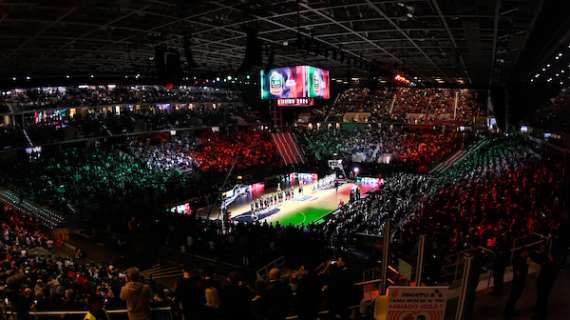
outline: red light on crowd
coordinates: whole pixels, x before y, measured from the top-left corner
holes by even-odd
[[[407,79],[403,76],[399,75],[401,74],[396,74],[394,78],[395,81],[397,82],[406,83],[404,84],[409,84],[411,81]]]

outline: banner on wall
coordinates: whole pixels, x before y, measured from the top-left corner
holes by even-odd
[[[388,293],[387,320],[444,320],[447,299],[448,287],[390,287]]]

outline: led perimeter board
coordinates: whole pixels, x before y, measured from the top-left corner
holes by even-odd
[[[283,67],[260,71],[261,77],[261,99],[302,98],[313,98],[330,99],[329,78],[329,71],[309,66],[295,66],[293,67]]]

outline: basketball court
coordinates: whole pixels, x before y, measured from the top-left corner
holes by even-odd
[[[355,183],[346,183],[339,187],[337,191],[334,187],[328,189],[314,190],[313,184],[305,185],[303,194],[299,194],[296,190],[294,198],[275,205],[265,210],[258,215],[259,221],[266,221],[269,223],[278,223],[282,225],[289,225],[300,226],[315,223],[319,223],[321,219],[334,211],[338,208],[340,202],[347,203],[349,200],[351,190],[356,187]],[[250,202],[248,202],[230,207],[231,218],[236,221],[252,222]],[[357,187],[360,187],[361,197],[365,197],[367,193],[378,189],[378,185],[372,184],[361,184]]]

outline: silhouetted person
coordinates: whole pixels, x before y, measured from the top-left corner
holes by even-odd
[[[88,302],[89,305],[87,314],[84,316],[84,320],[108,320],[110,319],[105,309],[104,310],[104,305],[101,297],[96,295],[93,295],[89,297]]]
[[[296,294],[298,314],[300,320],[312,320],[317,319],[318,315],[321,298],[321,282],[317,275],[311,269],[307,270],[303,265],[298,269],[297,290],[297,294]]]
[[[225,319],[220,309],[220,305],[221,305],[218,293],[218,291],[215,287],[211,286],[205,289],[204,293],[205,299],[205,303],[200,315],[200,320],[220,320]]]
[[[231,272],[228,276],[224,285],[221,290],[221,300],[222,302],[221,309],[225,318],[229,319],[233,318],[238,319],[251,319],[250,299],[252,295],[250,291],[242,281],[240,281],[238,274],[235,272]]]
[[[203,307],[205,299],[203,289],[201,285],[201,279],[199,275],[191,270],[189,267],[185,266],[183,269],[182,277],[176,281],[175,296],[177,300],[182,306],[182,310],[185,320],[190,320],[199,319],[200,313]]]
[[[509,318],[515,315],[515,308],[516,304],[523,292],[526,284],[526,279],[528,275],[528,249],[525,248],[513,258],[513,278],[511,291],[507,300],[505,310],[504,312],[506,317]]]
[[[339,257],[333,263],[328,283],[329,314],[331,319],[338,317],[341,319],[348,319],[350,313],[349,308],[355,299],[355,295],[354,280],[352,274],[347,265],[345,257]]]
[[[142,278],[139,271],[135,266],[127,270],[127,275],[128,281],[121,289],[120,296],[121,300],[126,301],[129,320],[151,320],[151,313],[150,304],[152,297],[152,293],[150,287],[146,284],[142,283]]]
[[[6,286],[7,284],[6,292],[7,296],[13,305],[17,313],[17,320],[27,320],[29,317],[29,310],[32,303],[32,289],[27,287],[25,288],[22,287],[26,279],[25,273],[19,272],[11,276],[6,279]]]
[[[264,319],[273,320],[281,320],[286,318],[288,311],[291,292],[289,285],[281,281],[280,276],[280,271],[276,268],[272,268],[269,273],[269,281],[262,295],[262,312],[264,316]]]
[[[552,255],[548,255],[541,264],[540,272],[537,278],[537,290],[536,313],[536,319],[546,319],[547,312],[548,306],[548,299],[551,291],[560,269],[560,265],[558,259]]]
[[[493,265],[493,290],[492,294],[498,296],[502,294],[504,285],[504,275],[508,260],[509,251],[505,243],[504,239],[500,237],[497,242],[497,247],[496,256]]]

